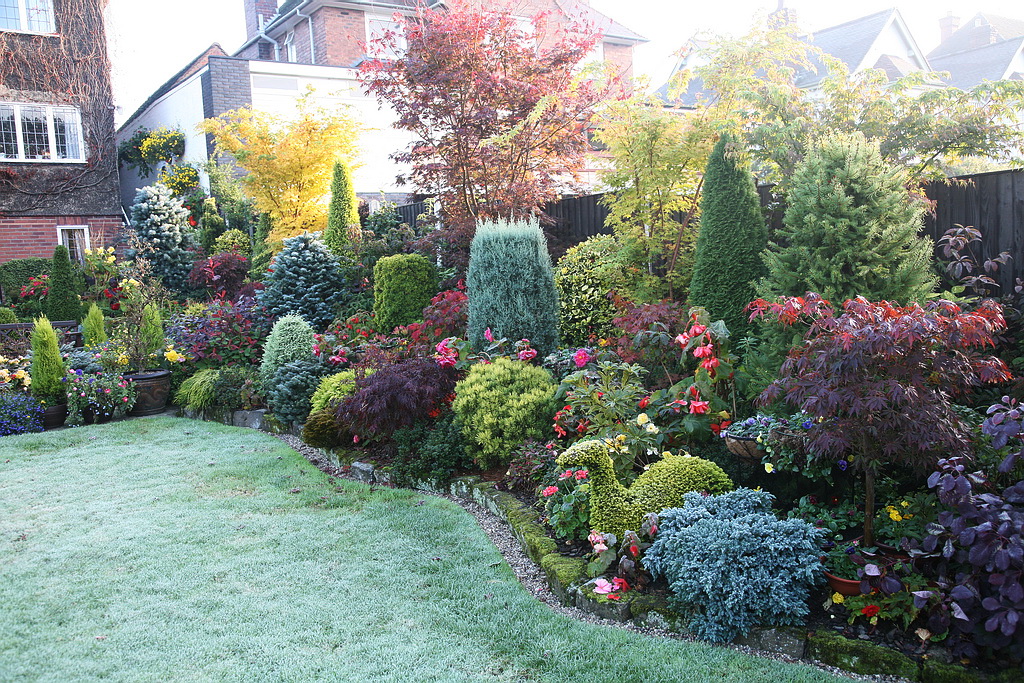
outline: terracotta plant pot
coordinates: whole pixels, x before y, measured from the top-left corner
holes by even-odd
[[[132,381],[137,389],[137,400],[127,414],[134,416],[144,416],[162,413],[165,409],[169,398],[171,375],[171,371],[162,369],[132,374],[127,374],[123,376],[126,380]]]
[[[824,572],[828,584],[833,591],[845,596],[852,596],[861,595],[860,580],[854,579],[844,579],[827,572]]]
[[[728,450],[738,457],[753,462],[760,463],[765,454],[765,450],[757,442],[755,437],[740,437],[732,436],[726,432],[724,439],[725,444]]]
[[[68,414],[67,404],[58,404],[60,405],[48,406],[44,408],[42,419],[44,429],[48,430],[60,427],[65,424]]]

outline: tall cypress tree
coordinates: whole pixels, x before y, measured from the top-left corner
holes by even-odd
[[[734,336],[741,336],[747,327],[744,308],[755,296],[754,282],[765,272],[760,256],[767,243],[767,230],[753,178],[747,166],[725,155],[730,138],[723,136],[714,147],[706,168],[701,209],[700,229],[696,245],[695,262],[691,284],[689,303],[705,307],[713,319],[723,319]]]
[[[68,249],[62,245],[58,245],[54,251],[49,281],[49,289],[45,303],[45,313],[50,320],[59,321],[79,321],[82,316],[82,308],[79,296],[75,290],[73,272]]]
[[[349,227],[360,223],[358,208],[359,204],[350,177],[350,171],[347,165],[341,161],[336,161],[334,165],[327,226],[323,236],[324,242],[335,255],[342,256],[345,252],[350,250]]]
[[[883,161],[877,145],[858,134],[827,137],[815,146],[794,173],[783,227],[763,255],[769,274],[758,284],[758,292],[767,298],[782,295],[798,296],[813,290],[838,305],[860,295],[870,300],[921,301],[932,289],[936,281],[929,266],[934,245],[920,234],[924,207],[909,196],[906,172]]]

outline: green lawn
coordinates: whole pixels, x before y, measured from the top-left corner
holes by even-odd
[[[377,490],[347,481],[334,483],[273,437],[253,431],[171,418],[155,418],[0,439],[0,681],[244,681],[697,681],[837,681],[816,669],[745,656],[727,649],[647,637],[581,623],[554,614],[527,594],[469,514],[447,501],[402,490]]]

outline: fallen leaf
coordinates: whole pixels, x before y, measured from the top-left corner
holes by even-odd
[[[293,494],[301,492],[301,489],[299,488],[293,488],[288,492]]]

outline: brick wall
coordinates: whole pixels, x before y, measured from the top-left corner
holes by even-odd
[[[363,12],[329,7],[325,7],[313,13],[314,41],[316,64],[349,67],[356,66],[364,56],[361,43],[365,41],[365,16]]]
[[[57,226],[89,225],[90,243],[93,248],[104,246],[117,246],[122,221],[120,217],[115,215],[106,216],[40,216],[0,217],[0,263],[19,258],[38,257],[50,258],[57,243]]]
[[[209,60],[209,69],[202,77],[202,83],[204,106],[204,117],[209,118],[252,103],[251,81],[248,60],[229,57],[217,57],[211,56]],[[207,153],[212,156],[214,152],[212,136],[207,135]]]
[[[278,5],[277,0],[243,0],[246,29],[247,38],[251,39],[258,33],[260,25],[259,18],[261,15],[265,24],[277,13]]]

